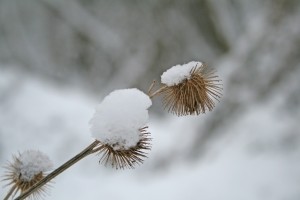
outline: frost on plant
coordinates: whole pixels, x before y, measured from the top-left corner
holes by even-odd
[[[96,111],[91,121],[91,130],[92,136],[103,144],[101,151],[103,151],[103,158],[100,160],[106,164],[110,163],[114,167],[118,168],[131,167],[136,163],[141,163],[145,154],[143,150],[147,150],[150,148],[148,135],[149,135],[145,128],[148,121],[148,109],[152,103],[149,97],[138,89],[125,89],[114,91],[104,98],[104,100],[96,107]]]
[[[5,168],[7,169],[4,180],[9,182],[7,185],[11,185],[11,192],[15,194],[19,191],[22,193],[27,190],[43,178],[44,178],[48,171],[51,170],[53,165],[48,156],[41,152],[36,150],[27,150],[17,156],[13,156],[13,161],[8,164]],[[46,192],[47,187],[43,187],[32,194],[35,196],[40,196]]]

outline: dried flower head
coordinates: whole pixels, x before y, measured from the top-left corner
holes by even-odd
[[[91,121],[91,133],[94,138],[102,144],[98,148],[99,153],[100,152],[104,154],[99,162],[106,164],[111,163],[111,166],[117,168],[133,168],[135,163],[141,163],[145,155],[144,150],[149,150],[150,146],[148,137],[149,133],[144,128],[148,121],[148,109],[152,103],[149,97],[138,89],[125,89],[121,90],[116,90],[112,92],[97,106],[96,111]]]
[[[4,181],[9,181],[7,185],[11,186],[10,194],[13,196],[18,192],[23,193],[33,186],[35,184],[44,178],[46,174],[52,167],[52,163],[48,157],[48,156],[39,151],[33,150],[27,150],[17,156],[13,156],[13,161],[9,163],[5,167],[7,170],[4,176]],[[46,193],[47,187],[43,187],[38,189],[35,193],[32,194],[31,198],[40,198]]]
[[[136,145],[129,148],[121,148],[120,149],[119,144],[111,144],[113,145],[106,144],[102,144],[98,149],[98,151],[101,156],[100,160],[99,162],[104,164],[105,166],[109,165],[113,168],[120,169],[130,168],[134,168],[136,164],[142,164],[144,159],[147,157],[145,152],[151,150],[151,147],[150,140],[151,142],[150,133],[146,131],[147,127],[143,127],[145,128],[140,129],[140,135],[141,139],[138,141]],[[118,148],[114,147],[118,146]]]
[[[200,62],[192,62],[182,65],[177,65],[171,68],[162,74],[161,78],[164,85],[160,93],[163,94],[163,103],[165,107],[170,112],[174,113],[179,116],[184,115],[190,115],[204,113],[208,110],[210,111],[214,108],[215,104],[214,100],[218,101],[221,96],[222,86],[223,85],[219,84],[220,80],[217,75],[214,75],[215,71],[208,69],[206,65]]]

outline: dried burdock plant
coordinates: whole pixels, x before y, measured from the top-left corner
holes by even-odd
[[[49,170],[52,168],[52,164],[48,156],[39,151],[33,150],[29,150],[22,153],[17,156],[13,156],[13,161],[9,163],[5,167],[7,171],[4,176],[4,181],[8,181],[8,186],[11,186],[11,188],[5,199],[7,199],[11,196],[15,196],[19,192],[21,194],[30,189],[34,185],[44,178]],[[39,198],[45,195],[47,190],[47,185],[43,186],[45,187],[41,187],[33,193],[32,192],[31,198]]]
[[[145,128],[140,129],[141,138],[140,139],[135,146],[133,146],[127,149],[125,148],[115,148],[115,147],[120,145],[118,144],[111,145],[105,144],[101,145],[98,149],[94,149],[100,154],[101,157],[99,162],[104,164],[106,166],[110,166],[117,169],[122,169],[129,168],[133,169],[137,164],[142,164],[144,160],[147,156],[146,155],[147,151],[151,151],[151,147],[150,140],[151,142],[150,133],[146,131],[148,127],[143,127]]]
[[[218,101],[222,94],[222,84],[219,83],[220,81],[214,70],[208,68],[207,65],[200,62],[192,62],[182,65],[177,65],[164,72],[161,77],[163,86],[154,94],[163,94],[163,104],[166,109],[170,112],[175,114],[179,116],[185,115],[189,115],[205,113],[207,110],[211,111],[215,105],[214,101]]]
[[[151,150],[151,141],[150,134],[147,130],[148,117],[148,109],[152,104],[151,98],[157,95],[162,95],[164,107],[170,112],[180,116],[204,113],[213,109],[217,100],[221,97],[222,85],[214,70],[209,69],[206,65],[200,62],[191,62],[183,65],[177,65],[171,68],[162,74],[161,79],[162,86],[152,93],[155,83],[152,83],[148,91],[148,95],[137,89],[131,89],[115,90],[105,97],[101,103],[96,107],[96,111],[90,122],[90,129],[94,141],[88,146],[80,152],[47,175],[46,171],[50,169],[50,163],[48,157],[37,151],[26,151],[18,156],[14,156],[13,162],[9,163],[6,167],[7,171],[4,179],[11,188],[6,196],[4,200],[8,200],[19,192],[21,194],[14,200],[22,200],[26,198],[40,198],[45,194],[48,183],[57,176],[73,165],[87,156],[93,154],[97,154],[101,157],[98,162],[116,169],[132,169],[137,165],[142,164],[144,160],[147,156],[147,152]]]
[[[124,90],[117,90],[111,93],[97,106],[96,111],[91,121],[91,130],[93,137],[102,144],[98,149],[99,154],[101,155],[100,162],[107,166],[110,166],[117,169],[134,168],[136,164],[141,164],[146,156],[146,151],[151,149],[150,140],[150,134],[145,126],[148,121],[148,109],[152,103],[149,97],[142,92],[136,89],[126,89]]]

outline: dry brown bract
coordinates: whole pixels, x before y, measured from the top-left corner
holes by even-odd
[[[191,75],[189,79],[185,79],[180,83],[174,86],[170,86],[164,85],[161,94],[163,94],[163,103],[165,107],[169,112],[174,113],[179,116],[186,115],[190,115],[204,113],[208,110],[210,111],[214,108],[215,104],[214,100],[218,101],[221,96],[222,84],[219,84],[220,80],[213,70],[208,69],[206,65],[202,64],[200,67],[196,66],[190,71],[190,75]]]
[[[45,173],[41,172],[35,175],[34,176],[31,180],[26,180],[22,179],[22,174],[18,174],[19,168],[18,170],[18,166],[20,166],[20,160],[15,156],[13,156],[13,162],[4,167],[7,169],[6,173],[5,173],[3,181],[8,181],[10,182],[6,185],[11,187],[11,188],[7,196],[13,195],[11,196],[14,197],[20,190],[20,195],[29,189],[38,182],[43,179],[46,175]],[[29,198],[32,199],[41,199],[47,192],[47,185],[45,186],[40,188],[35,191]]]
[[[128,149],[122,149],[116,150],[111,146],[107,144],[103,144],[95,150],[98,151],[100,155],[101,154],[102,154],[99,162],[104,164],[105,166],[109,165],[114,168],[119,169],[131,168],[132,169],[134,168],[136,164],[142,164],[145,157],[146,158],[147,157],[145,151],[151,150],[151,146],[150,141],[151,141],[150,134],[146,129],[149,127],[145,127],[140,129],[141,137],[140,141],[137,144],[137,145]]]

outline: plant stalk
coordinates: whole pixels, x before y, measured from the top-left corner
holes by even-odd
[[[14,192],[16,188],[16,185],[14,185],[9,191],[5,197],[4,200],[8,200],[9,198]]]
[[[149,95],[149,96],[151,99],[155,96],[162,92],[162,91],[168,87],[169,86],[164,86],[160,88],[154,92],[150,94]]]
[[[57,176],[70,167],[85,157],[91,154],[92,153],[94,153],[93,148],[97,146],[100,142],[96,140],[95,141],[79,153],[69,160],[56,169],[46,176],[40,181],[34,185],[29,189],[25,192],[13,200],[22,200],[24,199],[41,187],[43,186]]]

